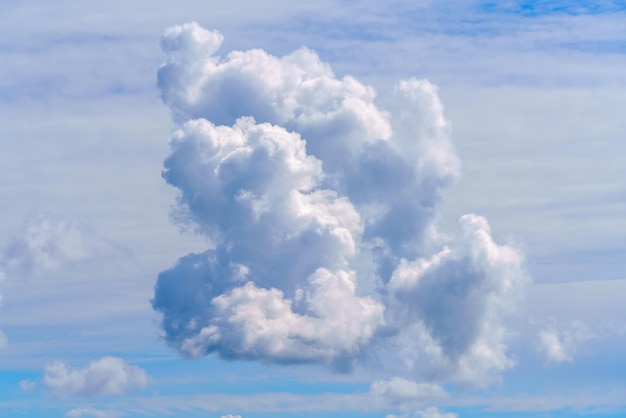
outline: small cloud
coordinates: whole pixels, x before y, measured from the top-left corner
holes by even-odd
[[[439,409],[435,407],[431,407],[417,413],[417,416],[421,418],[456,418],[459,416],[455,413],[446,413],[439,410]]]
[[[24,391],[28,391],[33,390],[37,387],[37,382],[25,379],[23,381],[22,379],[19,383],[20,388]]]
[[[399,377],[395,377],[387,381],[376,381],[371,384],[370,393],[375,396],[383,398],[392,403],[405,402],[416,402],[441,398],[448,396],[448,394],[441,386],[430,383],[419,383]]]
[[[243,418],[239,415],[232,415],[228,414],[230,415],[226,415],[219,417],[222,418]]]
[[[384,418],[458,418],[458,415],[455,413],[448,413],[440,411],[437,407],[430,407],[423,410],[413,411],[415,412],[399,415],[389,414]]]
[[[0,277],[10,275],[27,276],[42,271],[55,270],[64,265],[82,262],[111,251],[112,246],[87,225],[68,217],[58,217],[45,214],[40,214],[29,220],[18,234],[0,252]]]
[[[69,411],[65,414],[65,418],[84,418],[88,417],[93,418],[117,418],[121,416],[119,412],[107,410],[101,410],[90,407],[86,408],[76,408]]]
[[[385,381],[382,380],[373,382],[370,387],[369,397],[373,402],[376,410],[396,410],[405,412],[401,417],[406,418],[412,417],[409,411],[414,411],[419,408],[441,399],[445,398],[449,395],[447,391],[439,385],[431,383],[420,383],[399,377],[395,377]]]
[[[559,363],[564,362],[572,362],[576,353],[583,342],[596,337],[588,329],[586,325],[581,321],[573,321],[566,329],[559,329],[555,321],[540,331],[538,335],[539,339],[538,350],[549,362]]]
[[[114,357],[104,357],[81,369],[70,369],[64,362],[56,361],[45,367],[42,383],[47,387],[62,395],[76,395],[85,397],[111,395],[124,393],[137,388],[145,388],[149,382],[149,378],[146,372],[139,367],[128,365],[124,360]]]

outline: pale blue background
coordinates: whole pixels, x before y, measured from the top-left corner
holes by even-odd
[[[250,417],[382,417],[394,411],[363,410],[340,403],[334,395],[366,393],[374,376],[361,371],[344,377],[310,366],[277,367],[215,359],[181,360],[159,340],[157,318],[148,304],[157,273],[173,264],[179,255],[203,248],[202,238],[180,233],[167,216],[176,193],[159,176],[171,128],[169,113],[156,96],[156,71],[164,58],[159,49],[159,36],[166,27],[194,20],[225,35],[223,50],[262,48],[278,56],[305,44],[311,48],[340,75],[351,74],[383,91],[401,77],[423,77],[438,85],[464,167],[462,180],[447,191],[440,221],[445,228],[466,212],[482,213],[491,221],[495,238],[516,242],[524,251],[534,284],[526,303],[530,317],[613,324],[616,331],[586,342],[572,363],[550,364],[540,358],[529,340],[513,348],[519,365],[503,375],[501,383],[483,390],[451,388],[456,394],[438,405],[442,411],[458,413],[460,417],[551,417],[588,416],[617,417],[626,415],[626,180],[626,3],[619,1],[492,1],[286,2],[149,1],[107,2],[3,0],[0,4],[0,121],[2,129],[0,160],[0,245],[8,245],[28,219],[42,212],[77,219],[92,226],[111,245],[111,258],[100,263],[67,266],[48,275],[8,277],[0,283],[0,326],[9,344],[0,350],[0,416],[60,417],[73,408],[87,406],[137,416],[201,417],[234,414]],[[42,387],[22,391],[20,380],[39,381],[44,366],[59,358],[77,368],[105,355],[115,355],[145,369],[153,381],[147,388],[122,395],[87,399],[59,397]],[[301,396],[282,402],[285,393]],[[191,408],[186,397],[198,395]]]

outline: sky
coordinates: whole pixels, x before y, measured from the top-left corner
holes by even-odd
[[[283,0],[83,2],[68,0],[3,0],[0,4],[0,211],[0,416],[91,418],[154,417],[268,418],[272,417],[459,418],[620,417],[626,415],[626,182],[626,72],[626,3],[619,1],[346,1],[288,2]]]

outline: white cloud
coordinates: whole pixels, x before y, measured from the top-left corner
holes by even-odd
[[[388,286],[391,297],[390,309],[396,323],[403,324],[398,337],[405,346],[403,356],[408,365],[422,367],[419,358],[424,355],[435,361],[437,374],[445,375],[452,373],[460,380],[486,383],[493,374],[510,368],[513,364],[506,352],[507,331],[504,324],[505,318],[512,313],[528,282],[519,252],[512,247],[496,244],[491,237],[489,226],[484,218],[474,215],[465,215],[460,220],[461,233],[456,241],[433,256],[412,261],[402,260],[393,274]],[[412,339],[425,341],[422,347],[408,346],[407,342]]]
[[[149,378],[144,370],[136,366],[129,365],[122,359],[114,357],[103,357],[80,369],[70,369],[64,362],[56,361],[45,367],[42,383],[47,387],[62,395],[76,395],[85,397],[111,395],[124,393],[137,388],[145,388],[149,382]]]
[[[454,413],[448,413],[440,411],[437,407],[430,407],[425,409],[416,411],[411,413],[407,413],[399,416],[398,415],[390,414],[386,415],[386,418],[458,418],[458,414]]]
[[[427,404],[434,402],[439,402],[449,396],[445,389],[436,384],[423,382],[419,383],[399,377],[395,377],[389,380],[381,380],[371,383],[369,396],[372,404],[369,408],[378,410],[393,409],[401,411],[412,411]]]
[[[195,335],[185,340],[181,347],[182,351],[194,357],[217,350],[223,355],[230,357],[256,358],[280,363],[306,361],[321,361],[329,363],[342,360],[342,356],[350,358],[371,338],[382,322],[383,307],[371,299],[355,297],[354,273],[342,271],[334,273],[324,269],[319,269],[309,277],[306,287],[298,290],[296,301],[286,299],[280,290],[260,288],[249,282],[213,299],[214,315],[209,326],[203,328]],[[293,304],[302,305],[305,315],[294,312]],[[350,367],[350,364],[336,364],[337,367]]]
[[[223,40],[221,33],[205,30],[194,22],[168,29],[162,37],[162,49],[168,56],[167,63],[159,70],[159,84],[163,100],[173,111],[178,121],[200,118],[206,118],[219,125],[232,125],[240,116],[253,116],[258,120],[282,125],[294,124],[294,128],[308,137],[314,132],[325,135],[353,130],[371,137],[387,139],[391,133],[388,117],[374,105],[375,91],[349,76],[337,80],[328,65],[320,61],[314,52],[306,48],[302,48],[282,58],[274,57],[261,50],[239,51],[230,52],[222,61],[215,53]]]
[[[538,332],[538,349],[547,361],[556,363],[565,362],[572,362],[580,346],[585,341],[597,337],[594,333],[592,333],[582,321],[574,321],[567,327],[560,330],[555,321]]]
[[[239,415],[234,415],[228,414],[230,415],[226,415],[219,417],[222,418],[243,418]]]
[[[364,352],[395,343],[410,379],[434,373],[415,364],[433,364],[438,379],[482,380],[513,365],[507,354],[505,320],[522,292],[526,279],[517,250],[494,243],[486,219],[471,214],[461,218],[460,231],[444,250],[433,223],[442,191],[459,176],[460,164],[450,138],[450,128],[435,86],[425,80],[401,80],[380,106],[375,89],[349,76],[338,78],[314,52],[304,48],[279,58],[260,50],[234,51],[221,58],[216,53],[223,39],[221,35],[192,23],[167,29],[161,44],[168,59],[159,71],[159,89],[179,126],[170,139],[171,155],[165,160],[163,178],[180,191],[174,218],[205,235],[215,246],[200,254],[189,254],[158,276],[152,307],[162,314],[166,341],[191,358],[216,353],[226,358],[243,358],[275,363],[321,362],[337,370],[349,370]]]
[[[65,415],[66,418],[83,418],[87,417],[96,418],[116,418],[121,416],[118,412],[105,410],[101,410],[90,407],[84,408],[75,408],[67,412]]]
[[[29,391],[35,389],[37,386],[37,382],[28,380],[26,379],[24,379],[19,382],[20,389],[24,391]]]
[[[43,271],[57,269],[61,266],[81,262],[111,251],[110,244],[100,237],[88,226],[70,218],[57,217],[46,214],[40,214],[30,219],[19,233],[0,251],[0,272],[7,276],[13,275],[24,276]]]
[[[354,355],[382,322],[382,307],[372,300],[357,297],[354,273],[344,268],[357,250],[356,243],[362,233],[360,216],[348,199],[331,190],[318,188],[323,176],[320,160],[306,154],[304,141],[298,135],[269,124],[256,124],[252,118],[241,118],[232,127],[216,126],[205,120],[190,121],[176,132],[172,141],[174,152],[166,162],[165,178],[182,190],[188,215],[214,241],[231,247],[230,254],[223,251],[209,251],[200,257],[194,255],[182,260],[177,267],[161,275],[154,304],[156,308],[170,302],[171,292],[159,293],[189,265],[196,274],[204,275],[209,269],[218,270],[222,280],[211,285],[212,292],[199,293],[206,300],[195,300],[213,309],[213,316],[203,318],[190,310],[182,325],[179,317],[165,318],[167,327],[176,332],[181,350],[188,355],[197,356],[216,350],[225,356],[253,356],[276,362],[321,360],[329,362],[344,352]],[[258,288],[253,282],[241,287],[234,287],[249,279],[290,292],[288,299],[277,289]],[[345,299],[330,312],[326,312],[323,297]],[[256,327],[249,326],[241,312],[258,312]],[[331,312],[342,320],[333,327],[322,325]],[[267,305],[278,309],[273,319],[265,314]],[[201,285],[190,280],[188,273],[184,272],[188,285]],[[303,316],[292,311],[291,304],[296,304]],[[187,292],[185,288],[177,285],[176,293]],[[287,323],[282,315],[286,315],[293,320]]]
[[[420,411],[416,414],[421,418],[456,418],[459,416],[455,413],[449,413],[441,412],[438,408],[434,407],[430,407],[422,411]]]
[[[462,65],[453,69],[455,73],[459,74],[460,73],[466,72],[468,77],[475,77],[475,73],[479,73],[484,80],[493,80],[494,78],[492,76],[494,72],[493,68],[498,67],[497,62],[495,63],[492,61],[484,61],[481,59],[490,54],[493,55],[493,48],[489,47],[489,45],[493,45],[497,42],[501,43],[500,48],[504,49],[510,46],[510,42],[502,42],[502,37],[497,35],[493,36],[492,31],[488,30],[481,30],[487,28],[494,28],[488,24],[484,26],[482,25],[476,26],[472,25],[471,31],[475,29],[482,33],[489,32],[488,38],[493,38],[494,41],[485,47],[485,43],[477,40],[472,36],[457,36],[456,39],[463,39],[463,44],[460,46],[468,46],[472,43],[476,44],[472,47],[468,48],[459,47],[459,44],[453,42],[452,37],[447,37],[443,40],[439,42],[444,43],[451,46],[447,47],[451,50],[459,51],[463,57],[467,57],[471,55],[476,52],[481,52],[477,49],[483,49],[482,54],[476,54],[473,62],[481,62],[482,60],[486,71],[477,71],[476,70],[473,75],[471,71],[465,71],[468,66]],[[524,38],[520,42],[520,44],[527,42],[529,42],[529,38],[525,35],[529,32],[534,32],[538,30],[537,26],[541,25],[540,29],[541,29],[541,40],[546,39],[554,40],[555,36],[561,41],[569,39],[569,36],[564,36],[563,34],[568,31],[564,29],[574,29],[576,36],[574,37],[579,37],[579,35],[586,35],[582,37],[586,38],[584,39],[592,38],[595,31],[592,30],[590,31],[585,30],[585,28],[589,28],[589,19],[572,19],[568,21],[572,26],[563,29],[559,23],[559,29],[556,34],[551,30],[553,27],[550,23],[546,24],[546,20],[549,20],[550,22],[554,22],[553,18],[549,19],[532,19],[533,23],[532,27],[529,27],[524,30],[524,33],[520,33],[520,38]],[[449,61],[445,59],[437,60],[439,59],[432,59],[432,56],[426,57],[412,51],[416,51],[412,49],[410,53],[408,49],[406,54],[397,54],[401,58],[397,61],[403,61],[405,62],[410,61],[418,63],[412,65],[421,65],[425,66],[424,68],[432,67],[433,63],[439,63],[442,68],[448,65]],[[351,48],[366,57],[363,61],[355,60],[354,68],[360,66],[364,68],[371,68],[370,66],[362,64],[368,59],[377,59],[376,63],[377,62],[385,63],[385,58],[388,58],[390,54],[383,58],[379,57],[373,58],[374,54],[367,53],[371,50],[367,50],[368,52],[361,52],[365,49],[358,48]],[[440,47],[441,45],[434,45],[438,42],[431,42],[432,38],[428,39],[420,39],[421,42],[418,42],[415,35],[412,37],[405,37],[407,44],[411,44],[415,45],[420,44],[428,44],[433,46],[433,49]],[[532,67],[532,71],[536,72],[542,70],[536,70],[542,66],[535,65],[531,66],[517,65],[519,61],[515,60],[511,60],[501,59],[499,62],[507,61],[511,63],[509,68],[517,66],[519,69],[519,71],[528,72],[528,68]],[[575,65],[567,65],[571,68],[574,68],[573,72],[577,73],[586,74],[585,68],[586,70],[592,66],[586,66],[582,68],[577,64],[580,62],[580,57],[576,55],[575,61]],[[438,72],[425,69],[421,71],[423,73],[436,75],[438,77],[445,77],[445,71]],[[491,196],[492,201],[499,200],[505,202],[508,200],[498,193],[492,193]],[[484,160],[476,160],[475,165],[480,165],[484,167],[486,172],[494,173],[492,172],[494,171],[489,169],[492,167],[487,168],[488,164],[484,164]],[[497,24],[496,32],[502,29],[509,31],[516,31],[520,26],[516,26],[512,28],[506,28]],[[154,12],[160,15],[167,15],[170,20],[172,15],[169,14],[169,13],[181,13],[170,10],[166,13],[160,10]],[[532,222],[520,222],[523,224],[531,224],[538,229],[542,229],[543,224],[530,221]],[[596,24],[600,23],[600,26],[606,28],[605,31],[609,31],[610,27],[611,28],[617,27],[614,25],[603,25],[596,19]],[[386,49],[389,47],[388,43],[380,42],[368,42],[371,44],[375,43],[382,45],[381,49]],[[485,114],[489,114],[489,117],[495,120],[500,118],[495,114],[488,111]],[[492,148],[486,147],[481,147],[477,146],[476,149],[481,149],[476,153],[484,153],[484,149],[488,149],[492,150]],[[476,100],[466,100],[469,102],[476,108],[480,108],[483,106],[475,106]],[[592,75],[593,79],[603,79],[603,77],[597,77],[597,70]],[[506,177],[501,171],[498,171],[499,175],[495,177],[500,177],[501,180]],[[431,15],[428,13],[424,13],[421,18],[425,20]],[[359,272],[359,280],[363,279],[360,273],[363,269],[356,269],[356,266],[354,270]],[[590,125],[596,126],[600,126],[609,125],[611,124],[604,124],[593,123]],[[419,57],[418,59],[410,60],[405,59],[408,56],[415,57]],[[585,96],[599,97],[596,95],[585,92]],[[349,27],[344,29],[347,33],[355,28],[353,27]],[[507,183],[507,187],[508,185],[511,190],[515,189],[506,181],[502,181],[502,183]],[[483,96],[477,98],[480,103],[484,103]],[[451,95],[450,90],[453,90],[453,88],[447,88],[446,94]],[[421,254],[427,259],[433,254]],[[100,29],[105,28],[106,27],[101,22],[97,24],[100,25]],[[391,21],[395,22],[396,17],[394,15],[392,18],[386,17],[386,19],[394,19]],[[614,62],[620,61],[621,63],[622,59],[620,58],[614,58]],[[528,100],[528,102],[536,103],[542,101],[532,100]],[[542,115],[545,119],[545,113],[541,111],[536,112]],[[487,123],[475,123],[475,125],[487,125]],[[229,11],[232,8],[237,9],[237,5],[229,7]],[[145,25],[134,25],[137,27],[145,28]],[[396,36],[401,32],[393,32],[397,35],[392,35],[392,37],[400,37]],[[570,222],[564,222],[561,224],[569,226]],[[280,38],[287,39],[291,39],[289,36],[280,37]],[[589,58],[588,62],[599,62]],[[472,143],[474,142],[470,139],[465,141],[467,143]],[[478,181],[469,183],[480,184],[483,182]],[[503,226],[503,223],[495,223],[495,225]],[[284,293],[288,299],[290,297],[289,293]],[[558,20],[562,22],[561,16],[557,16]],[[318,31],[321,32],[325,29],[324,26],[320,25],[323,29]],[[272,33],[272,36],[279,38],[275,33]],[[517,129],[517,124],[511,124],[511,126],[515,126],[515,129]],[[286,12],[281,8],[281,15]],[[406,13],[407,16],[413,16],[414,14]],[[586,222],[576,222],[576,224],[583,224]],[[558,69],[552,70],[557,73],[560,70]],[[486,193],[481,195],[482,197],[490,194]],[[501,137],[506,138],[508,135],[501,135]],[[359,289],[362,289],[361,282],[359,284]],[[515,191],[510,191],[512,195],[516,193]],[[407,260],[413,260],[416,258],[407,258]],[[510,22],[507,18],[502,21]],[[595,68],[606,67],[600,65]],[[462,134],[457,136],[460,138],[463,138]],[[615,228],[616,232],[620,230],[620,228]],[[468,62],[462,59],[457,61]],[[536,60],[529,60],[533,62],[539,62]],[[587,156],[587,153],[580,153],[583,155]],[[577,170],[580,172],[584,172],[586,170]],[[336,11],[333,11],[333,16],[335,16]],[[535,161],[532,157],[528,160]],[[358,21],[361,21],[362,17],[359,17]],[[312,36],[319,34],[316,32],[310,32],[316,34]],[[336,36],[336,32],[331,35],[332,36]],[[250,38],[256,38],[253,34]],[[521,125],[529,125],[522,122]],[[542,170],[534,170],[538,173]],[[472,201],[472,199],[466,199],[466,201]],[[606,167],[610,166],[610,164],[605,164]],[[508,213],[511,211],[500,211]],[[189,11],[189,14],[193,14],[193,12]],[[254,25],[250,25],[250,28],[254,27]],[[571,100],[570,102],[576,102],[575,100]],[[512,146],[510,148],[516,148],[518,147]],[[515,222],[515,217],[514,219],[510,222]],[[545,234],[550,235],[550,231]],[[530,55],[524,57],[530,58]],[[615,67],[619,67],[619,65],[614,65]],[[465,99],[470,95],[463,97]],[[513,100],[519,100],[517,97]],[[506,143],[510,141],[501,141]],[[390,16],[393,14],[385,15],[386,16]],[[589,57],[589,55],[586,55],[585,58]],[[190,9],[186,8],[186,12]],[[17,24],[13,24],[14,26],[18,26]],[[415,28],[414,24],[411,28]],[[132,30],[134,31],[137,29],[133,28]],[[545,134],[542,138],[546,138]],[[561,170],[565,172],[569,170]],[[217,13],[222,13],[221,10]],[[267,11],[262,12],[267,14]],[[283,25],[275,25],[278,26],[285,26]],[[390,32],[385,32],[386,35]],[[407,73],[411,70],[406,70]],[[510,95],[515,97],[515,94]],[[507,166],[509,160],[504,160],[507,161]],[[437,20],[434,18],[433,22]],[[389,28],[390,24],[386,26]],[[257,34],[261,31],[254,33]],[[457,126],[461,125],[460,122]],[[526,147],[529,148],[535,148],[533,147]],[[76,19],[72,18],[74,20],[80,20]],[[278,46],[277,49],[281,49]],[[499,90],[498,93],[502,93]],[[532,96],[536,98],[538,96]],[[621,106],[617,106],[618,109]],[[484,108],[483,110],[480,112],[484,112]],[[531,169],[526,171],[532,171]],[[525,212],[524,210],[519,212]],[[607,225],[610,222],[606,222]],[[510,19],[513,20],[518,20],[516,19]],[[24,26],[29,26],[27,25],[21,25]],[[176,16],[181,16],[180,14]],[[211,19],[215,18],[213,16]],[[96,49],[100,51],[97,47]],[[533,53],[535,50],[533,48]],[[547,119],[552,119],[548,117]],[[526,178],[522,176],[521,178]],[[597,224],[591,222],[595,225]],[[387,71],[387,68],[384,69]],[[341,73],[341,70],[338,71]],[[613,164],[614,166],[618,165]],[[254,270],[251,271],[254,273]],[[521,195],[525,195],[524,193]],[[218,21],[220,20],[216,19]],[[503,106],[505,108],[507,107]]]

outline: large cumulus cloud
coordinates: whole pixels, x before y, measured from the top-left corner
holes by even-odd
[[[195,357],[216,353],[225,358],[241,358],[275,363],[320,362],[342,371],[375,355],[381,363],[415,377],[433,376],[440,379],[475,380],[512,366],[507,352],[505,320],[526,281],[518,251],[493,241],[486,219],[472,214],[462,217],[458,232],[447,237],[437,232],[434,223],[441,192],[459,176],[460,167],[436,88],[426,80],[401,80],[380,106],[375,89],[349,76],[339,78],[313,51],[303,48],[279,58],[260,50],[234,51],[223,57],[217,55],[223,36],[192,23],[168,29],[161,40],[168,61],[159,69],[158,82],[163,102],[171,109],[177,127],[170,140],[171,154],[164,163],[163,178],[180,191],[174,214],[177,221],[205,235],[212,244],[205,252],[186,255],[158,277],[152,304],[161,315],[165,339],[184,355]]]

